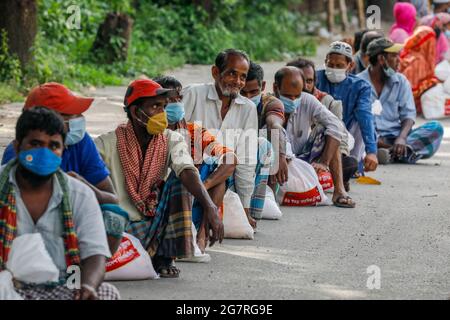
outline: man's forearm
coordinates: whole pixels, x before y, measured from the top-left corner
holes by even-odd
[[[328,166],[329,166],[330,163],[337,150],[338,150],[340,145],[340,141],[336,139],[331,136],[327,135],[325,139],[326,139],[324,150],[320,159],[320,162]]]
[[[285,131],[283,128],[283,120],[280,118],[276,116],[269,116],[266,121],[269,141],[273,144],[273,140],[272,133],[276,133],[278,136],[279,145],[278,148],[278,153],[284,155],[286,154],[286,136]]]
[[[204,181],[204,185],[206,188],[208,190],[226,181],[233,174],[237,164],[237,159],[234,154],[228,153],[223,156],[223,161],[215,171]]]
[[[90,286],[95,289],[98,289],[104,278],[106,258],[101,255],[95,255],[84,259],[81,263],[81,284],[84,284]]]
[[[179,176],[179,178],[185,188],[193,195],[195,199],[199,201],[202,207],[213,207],[215,206],[209,195],[200,178],[197,172],[193,170],[189,169],[184,169]]]
[[[406,119],[401,122],[401,130],[399,136],[400,137],[406,139],[412,128],[414,124],[414,121],[411,119]]]

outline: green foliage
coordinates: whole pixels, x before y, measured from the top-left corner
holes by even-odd
[[[0,82],[0,104],[11,102],[19,102],[24,100],[23,96],[22,95],[18,90],[16,85],[11,85],[7,83],[4,83]]]
[[[8,81],[24,92],[36,84],[51,81],[61,82],[74,89],[81,86],[116,85],[126,84],[129,80],[142,74],[152,77],[163,73],[167,70],[188,63],[211,64],[219,51],[232,47],[245,50],[253,60],[262,61],[287,59],[293,56],[315,54],[315,44],[312,38],[304,35],[309,18],[293,10],[300,0],[223,0],[209,1],[212,5],[207,11],[200,5],[195,5],[191,0],[164,0],[140,1],[137,11],[131,6],[132,0],[114,0],[108,1],[86,0],[40,0],[39,4],[38,19],[39,32],[34,45],[34,61],[27,66],[25,70],[21,70],[17,58],[9,56],[4,35],[0,44],[0,82]],[[98,57],[90,51],[99,27],[109,12],[120,12],[130,14],[134,21],[127,61],[105,65],[96,63]],[[67,28],[67,20],[74,17],[80,12],[80,29]],[[113,46],[119,50],[123,40],[117,37],[112,37]]]
[[[21,69],[20,63],[16,56],[10,54],[8,48],[8,40],[7,33],[3,28],[0,32],[0,81],[5,82],[7,81],[19,83],[22,74]]]

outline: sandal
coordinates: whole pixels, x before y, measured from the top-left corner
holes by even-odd
[[[155,271],[159,274],[161,278],[178,278],[181,271],[181,270],[176,267],[173,260],[170,258],[156,258],[154,262],[155,266]]]
[[[355,208],[356,204],[357,203],[354,203],[351,197],[342,195],[337,198],[337,199],[333,201],[333,203],[336,207],[347,208]]]

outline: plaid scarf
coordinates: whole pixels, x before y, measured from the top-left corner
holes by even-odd
[[[17,231],[16,196],[13,186],[9,181],[10,172],[17,163],[17,161],[10,161],[6,166],[0,176],[0,271],[4,269],[11,247],[13,241],[16,236]],[[63,196],[61,210],[62,208],[63,226],[64,230],[63,235],[64,241],[66,262],[67,266],[80,264],[80,258],[78,244],[78,240],[74,230],[72,213],[70,205],[67,179],[61,170],[58,170],[55,175],[60,183],[63,192]]]
[[[155,216],[158,202],[158,192],[156,187],[161,183],[167,157],[168,142],[166,137],[162,134],[154,136],[148,146],[144,157],[140,145],[132,127],[131,120],[125,125],[120,125],[115,131],[117,138],[117,149],[123,172],[127,191],[130,197],[138,211],[145,216],[151,217]]]

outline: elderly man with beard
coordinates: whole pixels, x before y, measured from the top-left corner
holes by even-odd
[[[16,137],[13,143],[18,157],[0,168],[0,272],[5,269],[12,243],[15,238],[26,234],[37,233],[41,235],[48,253],[60,273],[59,281],[41,284],[15,281],[16,290],[25,300],[118,299],[119,295],[116,288],[108,284],[102,284],[105,271],[106,258],[110,256],[102,214],[94,192],[85,184],[63,172],[60,167],[64,146],[65,132],[63,119],[53,111],[42,107],[38,107],[24,111],[18,119],[16,127]],[[71,290],[66,284],[68,275],[67,267],[79,265],[81,270],[81,289]],[[14,274],[15,270],[9,270]]]
[[[189,122],[197,122],[210,131],[219,130],[218,139],[222,135],[224,145],[235,151],[238,158],[238,163],[234,175],[234,188],[239,196],[251,225],[255,228],[256,224],[251,204],[254,197],[255,187],[255,171],[257,166],[258,124],[258,116],[254,103],[249,99],[242,96],[240,92],[245,85],[250,64],[250,60],[246,53],[233,49],[228,49],[218,54],[212,69],[212,75],[214,79],[214,83],[195,85],[185,88],[183,92],[183,101],[185,108],[185,119]]]
[[[416,110],[411,87],[406,77],[397,71],[400,63],[399,53],[403,46],[394,43],[386,38],[379,38],[370,43],[368,47],[368,54],[370,58],[370,67],[357,76],[371,84],[373,102],[381,106],[381,112],[375,115],[375,126],[378,136],[378,150],[377,155],[379,163],[386,164],[392,162],[415,164],[418,160],[432,157],[438,150],[442,140],[444,132],[442,125],[437,121],[431,121],[413,130],[416,117]]]

